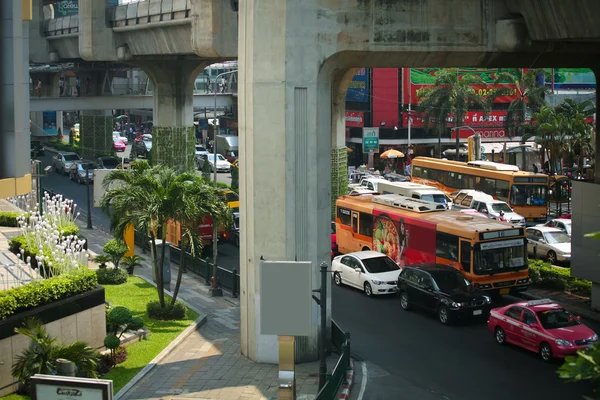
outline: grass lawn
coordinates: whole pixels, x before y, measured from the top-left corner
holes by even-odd
[[[177,321],[159,321],[150,319],[146,313],[146,304],[150,301],[158,299],[156,288],[142,279],[131,275],[127,282],[121,285],[104,285],[107,300],[114,306],[124,306],[130,309],[134,315],[142,317],[146,327],[152,332],[148,339],[127,346],[128,356],[127,360],[100,378],[113,380],[114,392],[116,394],[121,389],[142,369],[198,317],[197,313],[188,308],[187,313],[188,319]],[[28,396],[13,395],[1,397],[1,400],[27,400]],[[170,301],[171,297],[165,294],[165,299]]]

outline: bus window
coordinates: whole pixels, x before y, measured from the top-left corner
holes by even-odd
[[[500,200],[507,202],[508,201],[509,187],[509,183],[508,181],[500,180],[496,180],[496,190],[495,197],[496,197]]]
[[[371,237],[372,236],[373,226],[372,222],[373,220],[372,215],[367,213],[361,212],[359,218],[360,222],[359,229],[359,234]]]
[[[438,232],[436,235],[436,256],[454,261],[458,261],[458,237],[453,235]]]
[[[354,233],[356,233],[358,232],[358,228],[359,218],[358,213],[354,212],[352,212],[352,229]]]
[[[461,252],[460,257],[461,263],[465,272],[470,272],[471,270],[471,246],[469,242],[464,240],[461,240],[461,246],[460,250]]]
[[[420,167],[413,167],[412,170],[412,176],[417,177],[421,177],[422,175],[422,168]]]
[[[339,217],[341,223],[344,225],[350,226],[351,222],[350,214],[351,214],[350,210],[343,208],[338,208],[338,219]]]
[[[540,185],[512,185],[510,196],[510,200],[511,206],[545,206],[547,199],[547,187]]]

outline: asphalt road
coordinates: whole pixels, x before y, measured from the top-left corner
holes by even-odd
[[[52,191],[65,197],[74,200],[81,214],[78,218],[85,223],[87,216],[87,202],[86,185],[77,183],[64,176],[51,171],[48,175],[42,178],[42,184],[45,191]],[[229,270],[236,268],[239,272],[239,250],[233,243],[225,243],[219,246],[217,264],[222,267]],[[92,227],[108,233],[110,232],[110,221],[108,215],[99,208],[94,208],[92,203]],[[35,158],[43,162],[43,168],[52,164],[52,157],[56,154],[50,151],[46,151],[44,156]],[[230,184],[231,179],[230,174],[219,173],[218,180]],[[212,248],[206,248],[204,257],[208,256],[212,258]],[[125,156],[129,153],[130,146],[128,146]],[[90,187],[90,196],[93,192],[93,188]]]
[[[546,364],[535,354],[510,345],[498,346],[484,321],[451,326],[442,326],[434,316],[418,311],[403,311],[396,296],[377,298],[368,298],[360,291],[347,287],[338,287],[334,285],[332,291],[332,316],[342,329],[351,331],[351,352],[366,362],[368,379],[364,399],[372,400],[387,399],[418,400],[440,399],[463,400],[479,400],[582,399],[582,395],[591,393],[588,385],[567,383],[557,377],[556,371],[561,362]],[[600,332],[600,324],[590,321],[583,321],[593,329]],[[505,303],[515,302],[520,299],[505,297]]]

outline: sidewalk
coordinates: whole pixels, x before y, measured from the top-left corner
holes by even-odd
[[[230,293],[224,292],[223,297],[211,298],[204,280],[192,273],[184,273],[179,294],[179,298],[195,309],[200,311],[208,317],[205,323],[185,338],[153,368],[130,388],[125,388],[114,398],[123,400],[148,399],[260,400],[277,398],[278,365],[253,363],[240,354],[240,314],[239,299],[231,297]],[[315,398],[318,390],[318,361],[296,365],[297,400],[310,400]],[[88,248],[92,251],[99,253],[104,243],[111,239],[111,236],[98,230],[88,230],[80,223],[81,232],[89,241]],[[144,258],[143,266],[135,271],[135,275],[152,282],[151,257],[136,246],[136,253]],[[333,370],[338,357],[334,355],[329,357],[327,361],[329,371]],[[178,266],[171,264],[172,285],[174,285],[178,271]]]

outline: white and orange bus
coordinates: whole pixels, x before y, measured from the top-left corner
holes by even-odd
[[[441,204],[408,198],[394,194],[380,195],[348,195],[340,197],[336,202],[336,236],[339,253],[346,253],[365,250],[374,250],[387,254],[401,266],[434,262],[450,265],[458,269],[477,287],[495,294],[506,294],[526,290],[529,280],[525,231],[523,227],[476,216],[469,216],[457,211],[446,210]]]
[[[549,179],[548,175],[520,171],[516,166],[505,164],[483,161],[462,162],[423,157],[417,157],[412,160],[411,175],[411,181],[436,187],[451,197],[461,189],[472,189],[479,190],[507,203],[517,213],[525,217],[527,222],[532,223],[546,222],[547,216],[547,198]]]

